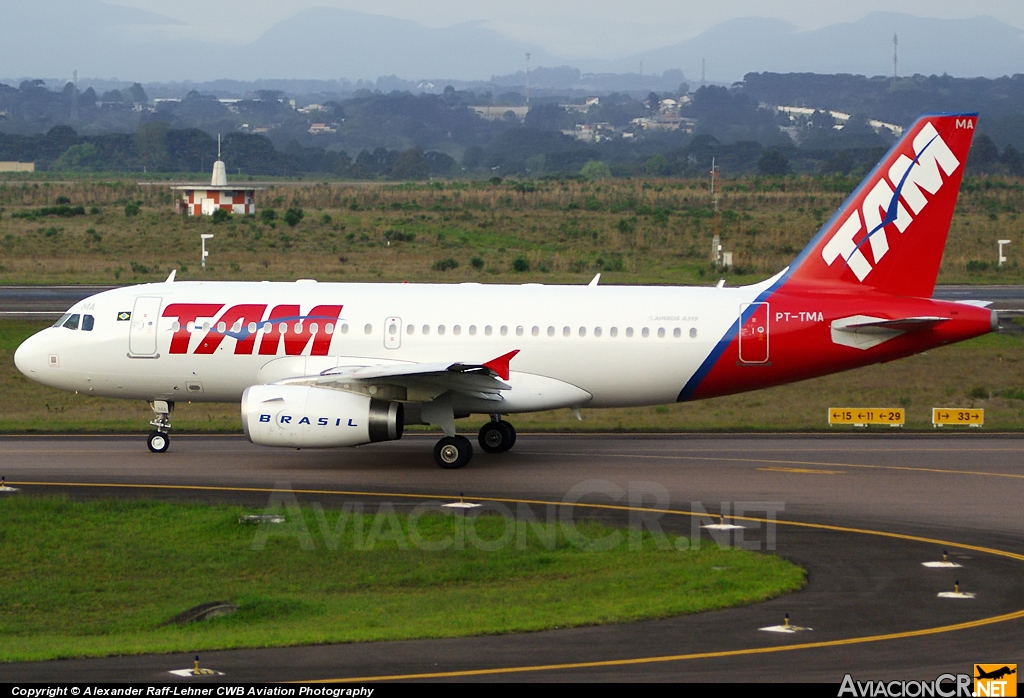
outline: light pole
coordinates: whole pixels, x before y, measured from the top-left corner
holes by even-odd
[[[215,236],[212,234],[200,234],[201,239],[202,251],[201,265],[204,269],[206,266],[206,259],[210,253],[206,249],[206,241],[213,238]]]
[[[1011,243],[1011,240],[1005,239],[1001,239],[997,241],[999,248],[998,261],[998,265],[1000,268],[1007,259],[1003,254],[1003,246]]]

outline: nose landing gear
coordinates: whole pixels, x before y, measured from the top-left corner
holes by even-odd
[[[173,412],[174,402],[156,400],[148,402],[155,415],[155,419],[149,423],[155,430],[150,433],[147,440],[147,444],[150,451],[156,453],[162,453],[168,450],[170,442],[169,434],[171,427],[170,416]]]

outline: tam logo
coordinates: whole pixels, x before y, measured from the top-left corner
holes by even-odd
[[[258,350],[259,355],[279,355],[282,343],[285,356],[301,356],[309,346],[311,356],[324,356],[328,354],[333,333],[327,331],[327,325],[339,319],[342,305],[318,305],[307,314],[301,314],[299,305],[277,305],[267,313],[267,304],[244,304],[231,306],[218,316],[225,304],[209,303],[174,303],[165,307],[162,317],[177,318],[178,328],[172,335],[169,354],[188,354],[194,333],[188,327],[199,319],[212,318],[209,329],[191,353],[196,354],[213,354],[227,336],[235,340],[234,355],[250,355],[256,352],[257,335],[261,334]]]
[[[887,226],[893,225],[901,235],[930,201],[924,192],[934,196],[943,186],[943,173],[949,178],[961,164],[959,160],[941,137],[933,125],[929,121],[913,139],[914,159],[904,154],[898,156],[887,172],[888,179],[883,175],[864,197],[860,207],[855,209],[822,249],[822,257],[829,266],[841,259],[862,283],[889,250]],[[873,264],[867,257],[862,249],[866,243],[870,245]]]

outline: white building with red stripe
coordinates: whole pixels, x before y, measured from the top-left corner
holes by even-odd
[[[179,213],[195,216],[202,215],[212,215],[216,210],[221,209],[233,214],[255,214],[255,193],[260,187],[232,186],[228,184],[225,163],[219,158],[214,164],[210,185],[198,184],[177,185],[171,188],[179,193],[174,209]]]

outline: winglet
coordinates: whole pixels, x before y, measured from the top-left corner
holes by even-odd
[[[482,364],[485,367],[493,371],[503,380],[508,380],[510,371],[509,364],[511,359],[521,351],[517,349],[510,352]]]

